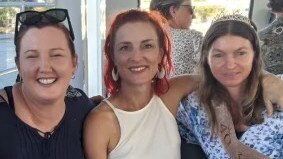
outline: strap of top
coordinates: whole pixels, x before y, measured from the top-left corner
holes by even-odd
[[[12,92],[12,86],[7,86],[9,87],[4,87],[4,89],[6,92],[8,98],[8,102],[10,106],[14,109],[14,102]]]
[[[107,99],[109,98],[105,98],[102,102],[105,102],[107,104],[114,110],[116,109],[114,105]]]

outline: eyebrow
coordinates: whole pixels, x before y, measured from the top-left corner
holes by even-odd
[[[141,43],[152,42],[150,41],[158,40],[156,39],[144,39],[146,40],[142,40]],[[133,42],[127,41],[123,41],[121,42],[120,42],[116,45],[126,44],[130,44]]]
[[[215,48],[213,49],[212,50],[213,53],[214,51],[217,52],[225,52],[220,49],[216,48]],[[247,47],[241,47],[237,49],[234,51],[239,51],[245,49],[247,49]]]
[[[30,49],[25,51],[22,53],[26,54],[30,52],[33,52],[38,53],[39,51],[35,49]],[[62,50],[62,51],[65,49],[59,48],[53,48],[49,50],[52,50],[50,51]]]
[[[26,54],[30,52],[33,52],[38,53],[38,51],[34,49],[30,49],[25,51],[22,53]]]
[[[220,53],[224,52],[222,50],[217,48],[214,48],[210,51],[213,52],[222,52]]]

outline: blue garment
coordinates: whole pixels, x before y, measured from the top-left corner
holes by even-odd
[[[209,159],[228,159],[229,157],[221,143],[221,139],[218,137],[211,137],[211,128],[208,122],[208,117],[205,112],[204,108],[200,106],[195,92],[189,95],[187,100],[182,101],[177,114],[177,120],[181,137],[186,140],[187,143],[199,144],[202,148],[206,154]],[[263,123],[251,126],[239,139],[241,142],[250,147],[265,155],[275,159],[283,159],[283,112],[275,112],[272,117],[268,117],[265,110],[263,113],[264,121]]]
[[[9,102],[9,104],[0,100],[0,158],[3,159],[84,159],[84,155],[82,145],[82,132],[83,122],[85,118],[87,113],[92,109],[94,105],[85,94],[85,93],[80,90],[69,87],[65,99],[66,108],[64,116],[55,130],[53,134],[47,137],[43,137],[39,135],[37,130],[31,127],[18,118],[15,113],[14,106],[12,91],[12,87],[5,87]]]

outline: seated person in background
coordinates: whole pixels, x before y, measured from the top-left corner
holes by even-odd
[[[261,47],[262,50],[263,60],[265,64],[265,70],[266,70],[274,74],[283,74],[283,1],[281,0],[269,0],[268,6],[275,15],[276,16],[274,21],[265,28],[259,31],[259,37],[260,39],[263,43]]]
[[[203,36],[201,32],[189,28],[192,22],[191,20],[195,18],[194,9],[191,3],[191,0],[152,0],[150,4],[150,10],[154,10],[158,11],[168,20],[169,26],[169,31],[171,35],[172,41],[172,58],[174,67],[174,71],[173,71],[171,76],[175,76],[177,75],[193,73],[199,59],[200,50]]]
[[[198,90],[190,95],[187,100],[183,101],[178,111],[177,116],[180,134],[187,142],[201,145],[208,158],[213,159],[237,158],[246,159],[251,159],[255,158],[260,159],[269,158],[283,159],[283,112],[276,111],[272,116],[268,117],[263,97],[262,76],[263,72],[259,42],[256,31],[247,17],[242,16],[238,14],[234,14],[220,17],[213,21],[204,38],[202,52],[200,59],[199,71],[201,78]]]
[[[66,9],[51,9],[43,12],[31,11],[22,12],[17,14],[16,19],[15,41],[16,53],[15,62],[17,66],[19,74],[18,82],[13,86],[9,86],[0,91],[0,159],[83,159],[84,155],[82,145],[82,127],[86,114],[94,107],[94,103],[90,100],[83,91],[74,88],[69,85],[70,80],[75,73],[77,65],[77,56],[75,52],[74,41],[74,36],[68,13]],[[68,30],[61,21],[68,20]]]

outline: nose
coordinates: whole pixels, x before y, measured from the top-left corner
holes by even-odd
[[[227,69],[231,69],[235,68],[236,64],[236,59],[234,57],[228,56],[227,55],[226,62],[226,67]]]
[[[51,60],[47,57],[42,56],[40,57],[39,68],[40,72],[51,72],[52,70],[52,64]]]
[[[132,54],[131,59],[135,61],[140,61],[141,60],[143,56],[142,52],[140,48],[137,48],[133,49],[133,50]]]
[[[196,17],[195,13],[194,12],[193,10],[192,15],[192,19],[195,19]]]

